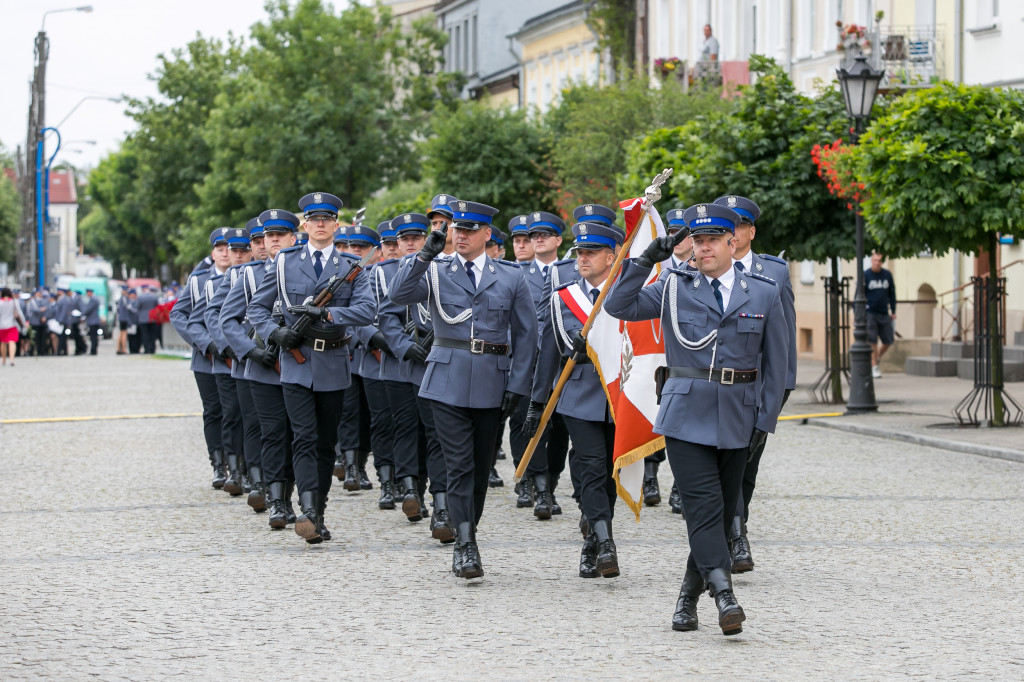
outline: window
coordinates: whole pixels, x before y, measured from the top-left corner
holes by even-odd
[[[814,265],[815,265],[814,261],[808,260],[801,261],[800,278],[801,284],[809,285],[813,285],[815,280]]]
[[[976,23],[977,27],[982,28],[991,26],[995,24],[999,17],[999,13],[998,0],[978,0],[976,7]]]
[[[476,13],[472,17],[472,43],[471,47],[472,55],[472,70],[475,74],[479,70],[478,61],[478,19]]]
[[[468,73],[472,73],[469,50],[470,39],[469,30],[469,20],[468,18],[463,21],[463,42],[462,46],[463,52],[463,60],[464,70]]]
[[[460,62],[461,50],[461,33],[460,26],[455,26],[454,31],[454,40],[452,44],[453,58],[453,62],[452,67],[454,71],[460,71],[462,66]]]

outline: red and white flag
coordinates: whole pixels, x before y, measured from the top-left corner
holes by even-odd
[[[588,353],[598,372],[605,389],[616,428],[613,461],[613,475],[619,497],[639,516],[642,505],[643,461],[645,457],[664,447],[664,437],[653,433],[653,426],[658,413],[654,376],[656,368],[665,364],[665,355],[659,320],[624,322],[612,318],[602,307],[587,337]],[[660,215],[653,208],[645,215],[641,198],[619,202],[625,216],[627,236],[637,231],[627,257],[638,258],[654,239],[666,234]],[[575,296],[576,285],[559,291],[571,310],[579,306],[581,312],[591,312],[582,302],[590,302],[581,288]],[[652,271],[645,285],[657,279],[661,271],[660,263]]]

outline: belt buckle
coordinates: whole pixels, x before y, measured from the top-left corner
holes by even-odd
[[[721,371],[721,376],[720,383],[723,385],[730,385],[734,384],[735,369],[731,368],[723,368]]]
[[[325,339],[314,339],[313,350],[317,352],[323,352],[325,349]]]
[[[471,353],[476,354],[483,354],[484,350],[485,342],[480,339],[471,339],[470,342],[471,344],[470,349]]]

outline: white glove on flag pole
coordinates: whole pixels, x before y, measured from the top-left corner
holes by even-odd
[[[664,437],[654,434],[652,429],[658,413],[654,376],[655,369],[665,364],[665,354],[659,320],[636,322],[620,322],[601,309],[587,338],[589,356],[597,369],[608,398],[611,413],[616,424],[613,460],[613,475],[619,497],[634,511],[638,520],[642,506],[642,488],[645,457],[665,447]],[[666,234],[660,215],[652,206],[644,220],[643,198],[619,202],[625,217],[627,235],[639,230],[631,245],[628,257],[637,259],[655,238]],[[653,270],[645,285],[655,281],[662,270],[659,263]]]

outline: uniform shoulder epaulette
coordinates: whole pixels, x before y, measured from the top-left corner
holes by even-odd
[[[691,269],[675,268],[667,268],[666,271],[675,274],[689,276],[691,279],[700,273],[696,269],[690,270]]]
[[[453,254],[446,254],[442,253],[435,256],[434,261],[442,262],[446,262],[450,261],[455,258]]]
[[[278,253],[278,255],[285,253],[295,252],[305,248],[305,245],[298,245],[290,247],[285,249],[281,249]]]
[[[228,271],[233,270],[239,270],[249,266],[252,262],[245,262],[247,263],[242,263],[230,266]]]
[[[773,279],[759,273],[744,270],[743,273],[747,277],[763,281],[769,283],[773,285],[777,285],[777,282]]]
[[[521,268],[518,263],[505,260],[501,259],[492,259],[493,262],[499,263],[503,265],[517,269]]]
[[[563,265],[571,264],[575,264],[575,259],[564,259],[555,261],[552,265],[556,266]]]
[[[554,287],[553,291],[557,291],[568,287],[576,283],[575,281],[571,282],[566,282],[561,284],[556,287]]]
[[[197,270],[191,274],[192,277],[197,277],[206,273],[209,272],[209,268],[203,268],[205,269]]]
[[[398,262],[398,259],[394,258],[390,258],[382,261],[380,261],[376,264],[381,266],[385,265]]]
[[[788,266],[788,262],[783,259],[779,257],[768,254],[756,254],[760,259],[776,262]]]
[[[349,253],[345,252],[346,253],[335,254],[356,262],[361,262],[362,259]]]

